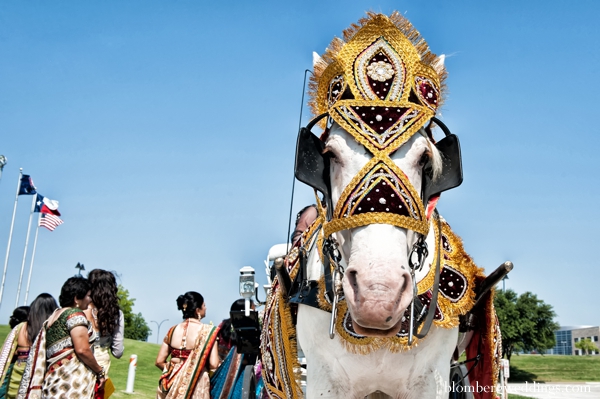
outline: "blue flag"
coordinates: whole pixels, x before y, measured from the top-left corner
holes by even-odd
[[[18,195],[31,195],[36,194],[36,189],[30,176],[31,175],[22,175]]]

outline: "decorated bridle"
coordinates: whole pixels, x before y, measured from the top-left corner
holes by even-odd
[[[379,14],[371,14],[356,26],[344,32],[344,40],[336,38],[315,66],[311,84],[311,105],[314,114],[318,116],[299,132],[296,154],[295,177],[323,195],[323,203],[317,198],[317,210],[323,221],[323,238],[321,250],[327,297],[333,304],[330,334],[332,338],[339,292],[334,287],[335,281],[343,275],[340,252],[333,234],[340,231],[375,224],[387,224],[414,231],[418,237],[409,256],[414,293],[411,309],[409,340],[410,346],[413,333],[420,337],[427,333],[435,312],[440,256],[437,260],[434,295],[428,310],[420,303],[416,294],[415,272],[422,268],[428,253],[425,238],[429,232],[429,218],[440,193],[462,184],[462,168],[458,138],[450,133],[447,127],[434,116],[441,102],[443,83],[446,74],[442,59],[431,53],[426,43],[408,21],[396,12],[389,17]],[[311,130],[319,121],[323,127],[336,123],[369,151],[372,157],[344,189],[334,208],[331,193],[329,156],[324,153],[325,142],[313,134]],[[390,157],[415,134],[420,133],[425,135],[441,154],[443,162],[441,174],[434,179],[431,164],[424,166],[421,193],[416,190],[406,175]],[[443,130],[446,137],[436,143],[427,128],[432,121]],[[426,313],[426,323],[418,334],[418,324],[412,326],[416,314],[416,321],[422,321]]]

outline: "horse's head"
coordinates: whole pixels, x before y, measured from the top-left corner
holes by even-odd
[[[335,38],[322,58],[316,57],[311,85],[311,105],[315,115],[329,115],[329,128],[320,141],[305,130],[299,139],[296,177],[324,193],[328,208],[326,218],[322,207],[320,211],[325,220],[323,231],[325,238],[334,237],[338,243],[346,266],[343,282],[344,295],[357,332],[364,335],[393,335],[399,332],[405,310],[413,299],[413,284],[409,260],[412,247],[419,238],[427,236],[429,229],[427,206],[431,196],[450,187],[436,187],[436,176],[445,174],[447,163],[438,150],[428,127],[440,104],[445,73],[443,58],[433,55],[418,32],[397,12],[390,17],[378,14],[371,14],[344,34],[344,40]],[[458,149],[457,142],[451,140],[450,149]],[[303,179],[298,167],[304,160]],[[461,162],[449,162],[455,166]]]
[[[364,335],[395,335],[400,329],[404,312],[413,299],[413,285],[408,257],[418,235],[410,229],[382,223],[375,223],[339,231],[335,235],[347,266],[343,280],[343,290],[357,333]],[[373,155],[360,144],[345,130],[334,124],[329,133],[325,149],[330,158],[331,193],[334,209],[339,208],[339,202],[345,191],[368,163],[372,161]],[[355,192],[355,212],[388,212],[394,216],[412,212],[401,208],[413,206],[418,211],[420,196],[397,198],[404,193],[394,187],[386,190],[386,186],[403,185],[391,170],[378,170],[370,177],[374,179],[364,193]],[[441,160],[439,152],[426,136],[417,133],[390,156],[391,160],[404,174],[416,193],[421,193],[424,167],[431,165],[436,172],[441,169]],[[349,197],[341,200],[352,201]]]

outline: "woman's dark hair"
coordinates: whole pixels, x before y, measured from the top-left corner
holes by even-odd
[[[193,291],[189,291],[182,295],[177,298],[177,302],[178,310],[182,310],[184,320],[185,319],[192,318],[196,318],[196,309],[200,309],[204,302],[202,295],[198,293]]]
[[[91,288],[89,281],[85,278],[81,277],[71,277],[63,284],[59,298],[59,303],[61,307],[69,307],[74,305],[74,298],[83,299]]]
[[[31,303],[31,307],[27,321],[27,334],[29,343],[33,343],[43,324],[58,307],[55,299],[49,293],[42,293]]]
[[[93,269],[88,275],[88,279],[91,285],[91,298],[95,308],[98,310],[97,317],[97,322],[101,337],[112,335],[118,326],[120,317],[119,310],[119,303],[117,294],[118,290],[115,276],[112,272],[100,269]]]
[[[30,306],[21,306],[14,309],[13,313],[10,317],[9,322],[10,328],[12,329],[22,322],[26,321],[30,310]]]
[[[219,331],[218,336],[220,340],[220,344],[229,348],[235,344],[237,337],[230,318],[222,320],[221,327]]]

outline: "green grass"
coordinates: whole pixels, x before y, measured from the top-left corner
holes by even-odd
[[[159,349],[159,345],[143,342],[125,339],[125,351],[121,359],[111,358],[111,366],[109,375],[115,385],[116,391],[111,397],[116,399],[123,398],[155,398],[159,379],[161,372],[154,364]],[[124,393],[126,387],[127,377],[129,366],[129,360],[132,353],[138,356],[135,381],[134,386],[134,395]],[[10,330],[9,326],[5,325],[0,325],[0,342],[3,343]]]
[[[138,356],[134,388],[135,396],[141,398],[155,398],[159,379],[161,372],[154,364],[160,346],[155,344],[125,339],[125,351],[122,359],[116,359],[112,358],[110,373],[110,377],[113,381],[116,391],[110,398],[125,398],[133,396],[123,393],[126,387],[127,377],[129,366],[129,360],[132,353]]]
[[[588,382],[600,382],[600,356],[577,356],[541,355],[512,355],[510,365],[510,382],[577,382],[587,381]]]

